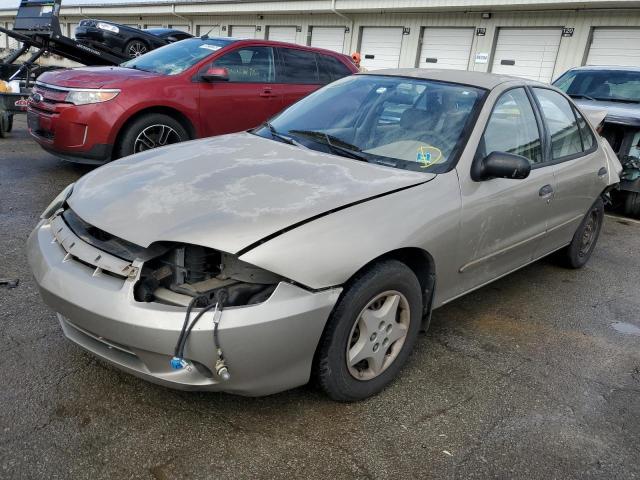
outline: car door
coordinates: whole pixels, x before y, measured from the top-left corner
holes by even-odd
[[[570,243],[576,230],[589,209],[597,198],[607,186],[608,176],[604,154],[598,146],[595,136],[587,122],[566,97],[551,89],[536,86],[532,90],[538,104],[550,139],[548,154],[552,162],[557,186],[555,190],[547,234],[541,245],[539,257]]]
[[[203,67],[202,71],[212,67],[226,68],[229,81],[199,82],[199,102],[202,136],[210,136],[246,130],[257,126],[281,110],[282,106],[281,86],[275,83],[275,61],[273,48],[266,46],[242,46],[226,53]]]
[[[520,86],[506,91],[496,100],[479,143],[474,162],[479,162],[492,151],[522,155],[531,162],[532,170],[527,178],[518,180],[514,179],[494,178],[478,181],[472,179],[469,172],[459,171],[462,201],[461,220],[461,233],[458,256],[460,293],[475,288],[512,271],[532,261],[535,252],[545,234],[555,186],[553,166],[546,162],[544,151],[544,133],[540,119],[534,108],[531,96],[524,87]]]
[[[283,102],[285,107],[290,105],[319,88],[322,84],[320,78],[317,58],[315,52],[299,49],[278,47],[280,62],[278,74],[279,80],[286,84],[283,89]]]

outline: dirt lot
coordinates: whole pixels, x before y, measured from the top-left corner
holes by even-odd
[[[0,405],[0,478],[91,478],[209,478],[422,478],[625,479],[640,478],[640,338],[628,324],[640,327],[640,222],[608,217],[593,258],[583,271],[564,270],[546,259],[436,311],[430,331],[421,337],[416,350],[402,376],[387,391],[365,402],[346,405],[331,402],[310,386],[262,399],[176,392],[155,386],[111,368],[64,339],[54,315],[41,301],[26,263],[24,245],[42,210],[59,190],[89,170],[54,159],[28,138],[23,118],[18,120],[12,138],[0,140],[0,277],[20,278],[18,288],[0,288],[0,345],[2,349]]]

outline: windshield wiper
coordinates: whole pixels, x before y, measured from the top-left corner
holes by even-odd
[[[584,94],[567,94],[572,98],[582,98],[593,101],[596,101],[596,99],[588,95]]]
[[[328,146],[332,152],[342,156],[346,156],[358,160],[368,162],[368,158],[358,153],[361,149],[325,132],[306,130],[290,130],[289,133],[295,135],[306,136],[320,143]]]
[[[272,137],[290,145],[301,146],[299,143],[292,139],[279,133],[275,128],[270,122],[266,121],[261,125],[268,128],[270,133]]]

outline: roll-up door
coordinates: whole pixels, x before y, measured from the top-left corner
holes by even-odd
[[[255,38],[256,34],[256,29],[255,25],[249,26],[234,26],[236,25],[230,27],[230,36],[241,39],[251,39]]]
[[[296,26],[269,26],[267,33],[268,33],[267,37],[269,40],[285,42],[292,43],[296,43]]]
[[[595,28],[592,35],[592,39],[586,63],[588,65],[636,66],[640,68],[640,28]]]
[[[334,51],[339,53],[343,53],[344,45],[345,31],[345,27],[312,27],[311,38],[311,47],[321,48]]]
[[[211,37],[215,37],[220,36],[220,26],[218,25],[198,25],[197,30],[197,34],[198,36],[202,36],[206,34]]]
[[[561,37],[561,28],[543,28],[539,29],[527,28],[499,28],[498,37],[492,63],[492,73],[507,74],[544,82],[549,82],[552,78]]]
[[[446,69],[467,70],[474,34],[474,28],[436,28],[426,27],[423,31],[422,46],[418,64],[420,68],[439,68]]]
[[[363,27],[360,45],[361,61],[361,65],[370,70],[389,68],[397,68],[399,65],[403,34],[403,27]]]

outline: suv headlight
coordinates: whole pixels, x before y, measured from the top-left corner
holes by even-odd
[[[59,193],[56,197],[47,207],[43,212],[40,217],[42,219],[47,219],[54,215],[55,212],[62,207],[73,191],[74,183],[72,183]]]
[[[106,23],[100,22],[97,23],[97,28],[114,33],[119,33],[119,29],[117,26]]]
[[[76,105],[81,105],[99,103],[107,102],[115,98],[120,92],[120,90],[113,89],[115,90],[74,90],[69,92],[66,97],[66,102],[72,103]]]

